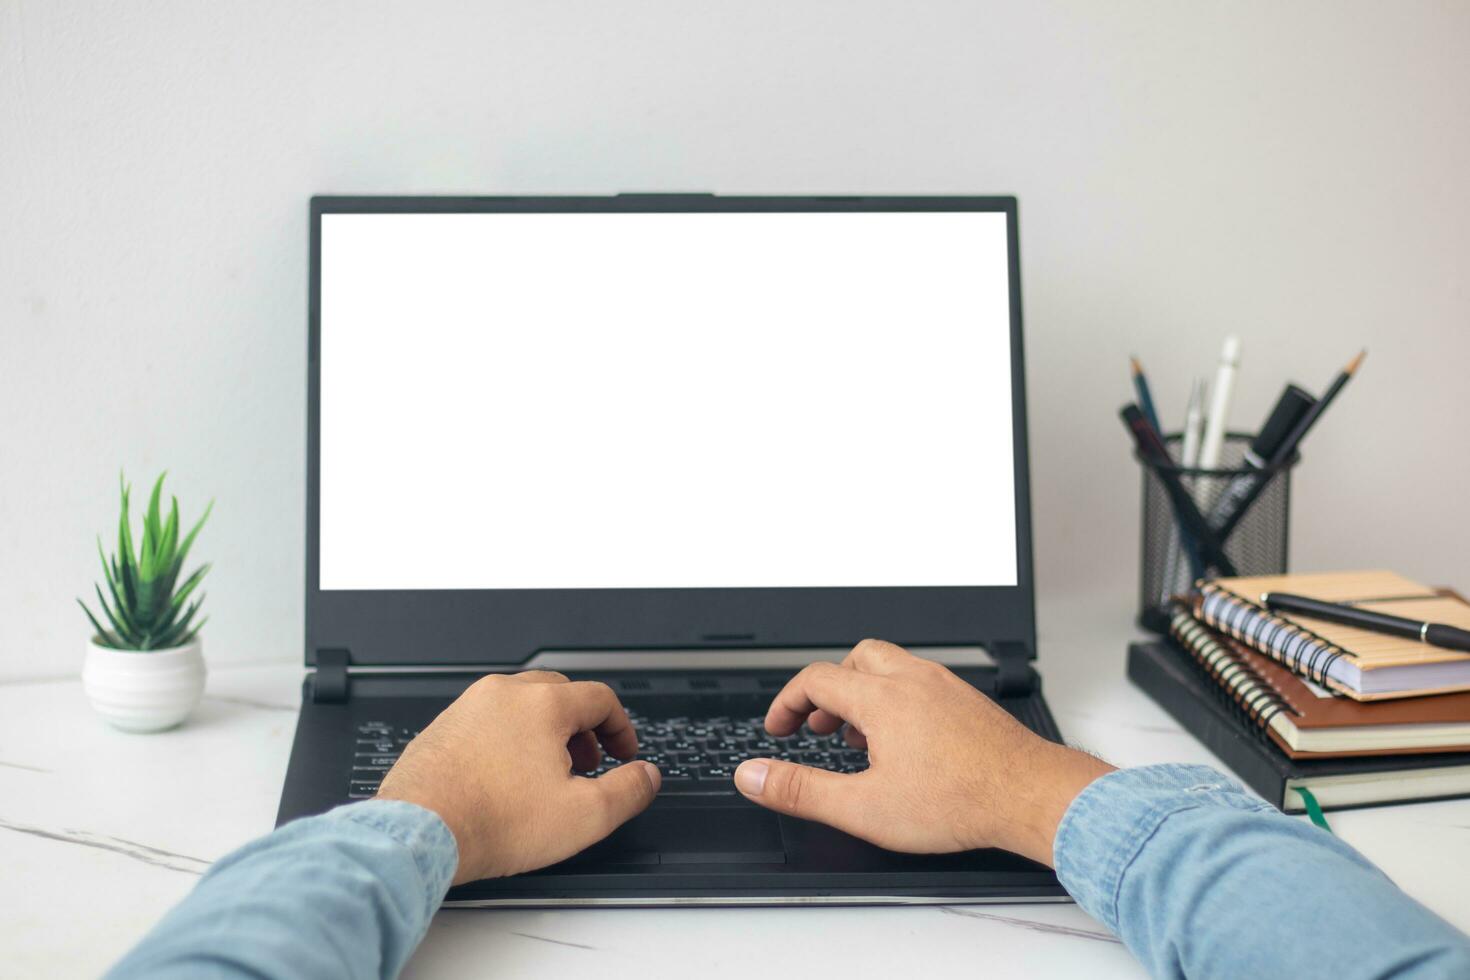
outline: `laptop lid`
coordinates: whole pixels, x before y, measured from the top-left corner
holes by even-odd
[[[870,635],[918,646],[1010,644],[1034,657],[1034,612],[1016,211],[1011,197],[720,197],[708,195],[622,195],[614,197],[317,197],[311,201],[306,662],[328,649],[360,666],[442,666],[522,663],[540,651],[841,646]]]

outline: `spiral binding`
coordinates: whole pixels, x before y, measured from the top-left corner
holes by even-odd
[[[1341,657],[1353,657],[1352,653],[1312,631],[1271,613],[1261,606],[1211,583],[1201,586],[1200,615],[1207,623],[1280,662],[1296,673],[1325,686],[1340,686],[1340,682],[1329,677],[1330,667]]]
[[[1282,713],[1301,714],[1257,669],[1215,637],[1207,626],[1194,618],[1185,606],[1178,605],[1171,614],[1169,633],[1192,657],[1198,666],[1215,681],[1215,689],[1221,700],[1241,718],[1259,729],[1263,736],[1273,718]]]

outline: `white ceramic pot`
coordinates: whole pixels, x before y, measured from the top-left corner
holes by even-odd
[[[113,726],[129,732],[154,732],[174,727],[183,721],[197,705],[203,693],[206,672],[202,654],[202,642],[197,638],[185,646],[166,649],[143,651],[116,650],[100,646],[94,641],[89,643],[82,673],[84,691],[96,711]]]

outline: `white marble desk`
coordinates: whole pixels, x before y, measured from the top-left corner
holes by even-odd
[[[77,681],[0,683],[0,940],[6,976],[67,977],[97,975],[188,890],[207,864],[272,825],[294,726],[302,668],[286,661],[271,666],[213,668],[202,710],[179,731],[144,737],[110,731],[89,711]],[[1015,905],[948,908],[449,911],[440,914],[405,976],[545,976],[594,969],[600,977],[689,975],[749,978],[778,965],[827,975],[1000,976],[1043,975],[1142,976],[1141,967],[1097,923],[1074,906]],[[1043,607],[1041,657],[1049,701],[1068,740],[1120,764],[1215,760],[1123,678],[1124,645],[1134,634],[1117,596],[1109,600],[1058,600]],[[1470,904],[1463,900],[1463,870],[1470,866],[1470,800],[1333,814],[1336,832],[1383,867],[1404,889],[1462,929],[1470,929]]]

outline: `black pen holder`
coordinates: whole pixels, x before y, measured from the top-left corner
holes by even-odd
[[[1138,624],[1147,629],[1166,634],[1171,598],[1189,593],[1196,579],[1227,575],[1261,575],[1285,573],[1287,569],[1291,470],[1299,459],[1297,455],[1276,466],[1258,469],[1248,464],[1245,457],[1253,436],[1231,432],[1222,446],[1221,465],[1211,469],[1157,465],[1136,455],[1143,469],[1141,562]],[[1204,542],[1179,515],[1176,497],[1167,486],[1171,480],[1193,500],[1214,541]],[[1182,436],[1176,434],[1166,437],[1172,458],[1180,459]],[[1218,547],[1217,560],[1211,560],[1210,543]],[[1227,562],[1217,561],[1221,553]]]

